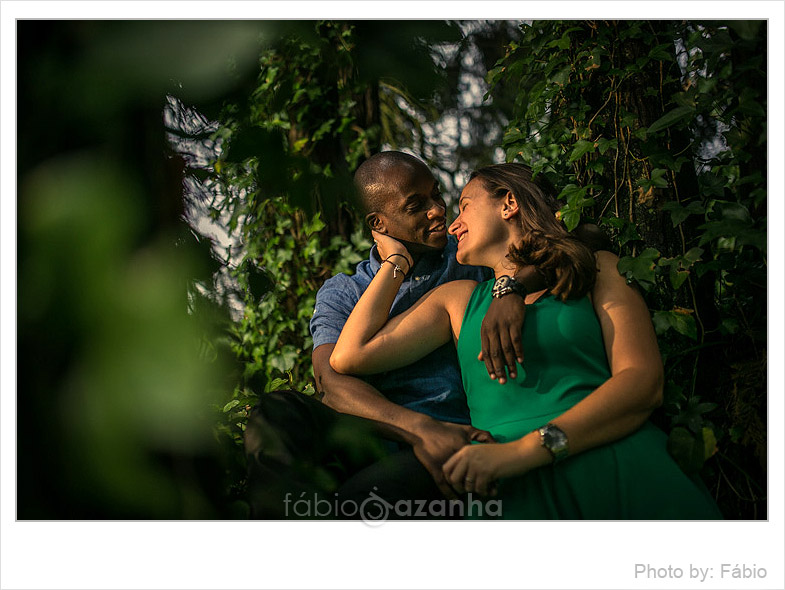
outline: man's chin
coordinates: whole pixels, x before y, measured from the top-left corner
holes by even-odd
[[[446,235],[444,237],[430,236],[426,242],[412,242],[400,239],[398,239],[407,249],[412,254],[420,255],[424,254],[441,252],[447,246],[447,239]]]
[[[448,238],[446,233],[443,234],[433,235],[429,237],[429,242],[434,249],[443,250],[446,246],[448,242]]]

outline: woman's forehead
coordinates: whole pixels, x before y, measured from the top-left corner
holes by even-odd
[[[488,192],[484,185],[479,178],[474,178],[467,183],[461,193],[461,199],[467,199],[472,198],[476,196],[484,194]]]

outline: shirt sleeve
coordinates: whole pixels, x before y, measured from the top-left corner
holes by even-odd
[[[313,340],[314,349],[324,344],[336,343],[343,327],[358,299],[356,291],[350,283],[350,279],[344,275],[338,275],[327,281],[317,293],[314,313],[310,323],[310,330]]]

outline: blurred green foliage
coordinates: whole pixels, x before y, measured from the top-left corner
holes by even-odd
[[[766,23],[761,21],[703,22],[631,21],[613,22],[537,21],[523,27],[522,41],[509,45],[509,52],[487,75],[494,88],[516,94],[514,110],[503,141],[508,160],[521,159],[562,187],[562,220],[572,229],[583,219],[598,223],[612,236],[620,254],[619,271],[642,289],[651,308],[666,371],[666,406],[654,416],[671,435],[669,447],[685,471],[703,473],[727,518],[766,518],[766,181]]]
[[[182,160],[168,150],[160,121],[165,94],[176,89],[189,100],[218,100],[240,87],[259,53],[262,26],[251,23],[199,23],[68,21],[19,21],[18,26],[18,210],[17,517],[23,519],[160,518],[224,518],[243,515],[242,505],[233,505],[225,493],[231,482],[222,450],[216,443],[214,427],[217,416],[210,408],[220,403],[234,369],[229,355],[220,354],[220,330],[229,316],[217,307],[206,313],[192,313],[197,307],[208,308],[187,293],[196,279],[214,273],[214,261],[203,256],[203,245],[182,221]]]

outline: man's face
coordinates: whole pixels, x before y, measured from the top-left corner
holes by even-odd
[[[427,251],[433,249],[443,249],[447,243],[446,220],[446,207],[438,184],[426,166],[400,166],[389,172],[386,179],[392,188],[382,211],[376,213],[383,232],[404,242],[409,250],[414,253]]]

